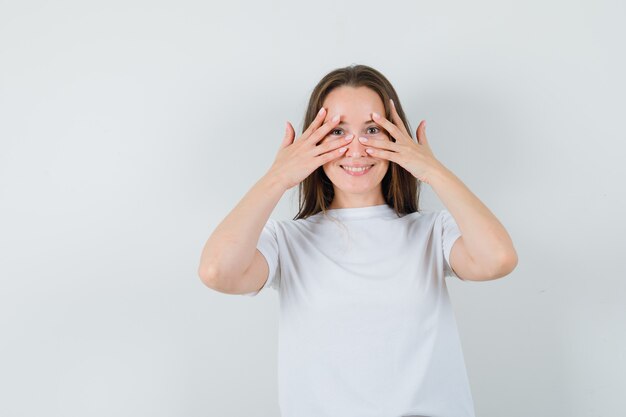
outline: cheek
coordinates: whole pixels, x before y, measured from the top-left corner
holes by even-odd
[[[328,177],[329,172],[333,169],[332,168],[334,161],[330,161],[321,166],[323,167],[322,168]]]

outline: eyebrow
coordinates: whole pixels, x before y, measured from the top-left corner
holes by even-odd
[[[373,123],[375,124],[374,120],[368,120],[363,123],[363,125],[367,125]],[[345,126],[346,124],[345,122],[341,122],[337,125],[340,126]]]

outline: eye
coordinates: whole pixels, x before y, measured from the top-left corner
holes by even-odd
[[[342,129],[333,129],[331,132],[331,134],[335,134],[334,132],[340,131],[341,133]],[[339,133],[338,135],[340,135]]]
[[[369,127],[368,130],[370,129],[374,129],[377,131],[375,132],[371,132],[369,133],[375,134],[380,132],[380,131],[378,127]]]

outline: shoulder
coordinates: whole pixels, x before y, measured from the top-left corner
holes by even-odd
[[[306,230],[311,228],[313,223],[310,222],[305,219],[300,219],[296,220],[290,219],[284,219],[272,218],[270,217],[266,223],[266,227],[277,233],[289,234],[290,233],[296,233],[299,231]]]
[[[412,213],[407,214],[401,217],[402,220],[409,224],[416,225],[432,225],[439,220],[441,220],[443,215],[441,211],[417,211]]]

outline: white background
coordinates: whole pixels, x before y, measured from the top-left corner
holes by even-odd
[[[436,157],[453,172],[490,208],[511,234],[520,259],[516,271],[502,279],[480,283],[447,279],[459,326],[478,417],[623,416],[626,380],[625,225],[625,72],[626,6],[620,1],[331,2],[61,1],[0,1],[0,414],[4,416],[278,416],[276,363],[278,296],[272,289],[254,298],[217,293],[203,285],[197,275],[201,249],[213,229],[271,165],[289,119],[300,134],[307,100],[315,84],[330,70],[352,64],[369,64],[387,76],[399,94],[413,132],[421,119],[427,120],[427,135]],[[281,201],[271,217],[292,219],[297,209],[295,187]],[[421,210],[443,209],[431,188],[423,186]]]

